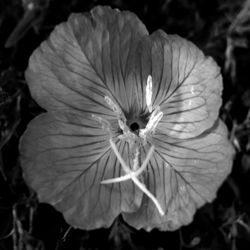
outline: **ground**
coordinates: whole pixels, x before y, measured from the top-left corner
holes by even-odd
[[[71,1],[61,0],[1,0],[0,5],[0,157],[0,249],[30,250],[41,249],[54,249],[58,250],[71,249],[91,250],[98,249],[159,249],[183,249],[203,250],[208,249],[235,250],[250,249],[250,176],[250,73],[249,69],[250,61],[250,1],[210,0],[167,0],[141,1],[107,0],[84,1],[76,0]],[[221,68],[224,86],[223,97],[223,103],[220,114],[221,119],[226,123],[229,131],[229,138],[235,148],[236,153],[232,172],[222,185],[214,202],[203,207],[196,213],[193,223],[174,232],[161,232],[154,230],[149,233],[142,230],[138,231],[128,226],[119,217],[111,228],[91,231],[76,230],[68,226],[60,213],[55,211],[50,205],[37,203],[36,195],[26,185],[22,178],[22,173],[19,161],[18,142],[29,121],[43,111],[30,96],[28,88],[25,82],[24,73],[31,53],[49,34],[56,24],[66,20],[70,13],[88,11],[96,5],[109,5],[116,8],[129,10],[137,14],[151,32],[160,28],[169,33],[175,33],[192,41],[208,55],[212,55]]]

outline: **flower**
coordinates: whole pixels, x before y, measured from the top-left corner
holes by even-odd
[[[58,25],[47,40],[32,54],[26,74],[26,79],[32,96],[47,112],[40,115],[31,121],[20,142],[21,164],[26,182],[36,191],[40,201],[49,203],[62,212],[67,222],[73,226],[84,229],[91,229],[110,226],[116,217],[121,214],[126,222],[136,228],[168,230],[174,230],[191,222],[196,209],[215,198],[217,190],[232,169],[233,148],[228,140],[226,127],[218,118],[218,111],[221,103],[222,80],[219,68],[211,57],[207,57],[192,43],[176,35],[167,35],[161,29],[149,35],[147,29],[132,12],[114,10],[108,7],[95,7],[90,14],[72,14],[66,23]]]

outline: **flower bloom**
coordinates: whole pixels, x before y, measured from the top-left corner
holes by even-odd
[[[116,217],[121,214],[126,222],[136,228],[168,230],[174,230],[191,222],[196,209],[215,198],[217,190],[231,170],[233,154],[233,149],[228,140],[225,125],[218,118],[218,111],[221,103],[222,80],[219,68],[211,57],[207,57],[192,43],[176,35],[168,35],[160,30],[149,35],[147,29],[135,15],[126,11],[121,12],[107,7],[96,7],[88,14],[72,14],[68,21],[57,26],[50,36],[32,55],[26,73],[26,79],[33,98],[47,111],[31,121],[20,142],[21,163],[25,180],[36,191],[40,201],[49,203],[62,212],[67,222],[73,226],[84,229],[91,229],[110,226]]]

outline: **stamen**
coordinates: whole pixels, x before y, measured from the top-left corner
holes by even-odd
[[[119,119],[118,122],[119,126],[121,129],[121,130],[125,131],[123,130],[128,129],[126,125],[123,121]]]
[[[151,116],[149,121],[146,127],[146,129],[153,131],[155,129],[159,122],[162,118],[163,116],[163,112],[159,111],[156,115],[156,113],[152,113],[152,116]]]
[[[105,130],[109,132],[111,132],[110,127],[111,127],[110,123],[106,120],[100,117],[93,114],[91,115],[92,117],[93,118],[102,125],[102,129]]]
[[[150,74],[147,79],[146,92],[146,104],[148,108],[150,113],[152,112],[152,77]]]
[[[127,127],[126,122],[125,122],[121,119],[119,119],[118,122],[120,128],[123,132],[124,133],[122,134],[127,136],[129,133],[129,137],[131,137],[133,134],[134,136],[134,134],[130,132],[129,128]]]
[[[133,171],[136,171],[138,168],[138,164],[139,164],[138,160],[139,156],[139,151],[138,147],[136,147],[136,151],[135,156],[133,162],[133,168],[132,166]]]
[[[160,107],[157,107],[153,112],[151,115],[149,120],[147,124],[145,129],[141,129],[139,133],[139,135],[141,138],[145,138],[146,134],[152,132],[154,132],[155,129],[162,118],[163,117],[163,113],[164,112],[160,111]]]
[[[110,97],[106,96],[104,98],[106,102],[117,115],[121,115],[122,113],[119,107],[114,103]]]
[[[146,194],[153,202],[158,210],[161,216],[165,215],[164,214],[164,212],[155,196],[148,190],[144,184],[140,182],[137,178],[132,175],[130,179],[131,179],[138,188],[142,190],[142,192]],[[127,166],[119,152],[114,142],[113,142],[111,138],[109,141],[112,148],[122,167],[126,174],[131,174],[131,172],[133,173],[128,166]],[[145,163],[146,164],[142,166],[145,167],[150,158],[146,157]],[[103,181],[102,180],[102,184],[106,184],[108,183],[103,183],[105,181]]]

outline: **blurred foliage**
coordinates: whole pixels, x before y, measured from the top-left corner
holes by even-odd
[[[95,249],[183,249],[203,250],[214,249],[224,249],[233,250],[250,249],[250,177],[250,72],[249,68],[250,62],[250,0],[209,0],[156,0],[152,1],[98,0],[21,0],[0,0],[0,7],[0,168],[0,249],[28,250],[53,249],[59,250],[70,249],[90,250]],[[217,199],[211,204],[207,204],[196,213],[193,223],[175,232],[161,232],[154,230],[149,233],[132,229],[123,222],[121,218],[117,219],[111,228],[91,231],[76,230],[67,225],[60,214],[55,211],[51,206],[38,203],[35,195],[23,182],[18,156],[18,142],[28,123],[33,118],[43,110],[31,99],[24,77],[24,72],[27,66],[29,57],[34,49],[46,38],[57,24],[66,20],[70,13],[88,11],[96,5],[106,5],[135,12],[151,32],[157,29],[162,29],[169,33],[176,33],[191,40],[196,44],[207,54],[212,55],[221,67],[224,81],[223,105],[221,109],[221,117],[228,126],[230,139],[237,151],[233,170],[231,174],[219,190]]]

